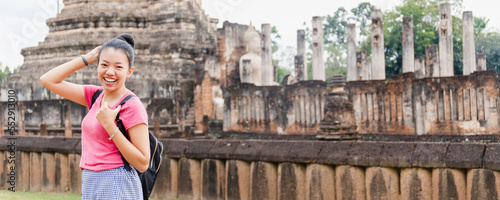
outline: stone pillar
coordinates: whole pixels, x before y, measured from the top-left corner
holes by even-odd
[[[178,192],[178,174],[179,176],[178,161],[175,159],[167,158],[163,160],[162,165],[160,170],[151,195],[152,198],[160,199],[162,198],[169,199],[173,199],[177,198]]]
[[[414,64],[415,68],[415,77],[419,79],[425,78],[426,74],[425,70],[424,59],[423,57],[416,57],[415,60]]]
[[[476,58],[477,60],[477,71],[485,71],[487,70],[486,59],[486,54],[477,54]]]
[[[466,199],[466,180],[465,176],[464,171],[460,169],[440,168],[436,168],[432,170],[433,199]]]
[[[200,161],[192,159],[184,158],[179,159],[179,174],[178,179],[179,177],[178,186],[178,199],[200,199],[200,194],[201,186],[200,188],[201,176],[201,166]]]
[[[356,24],[348,24],[347,27],[347,35],[346,39],[347,49],[347,81],[352,81],[359,80],[360,74],[358,73],[357,66],[356,37]]]
[[[325,69],[323,56],[324,50],[324,46],[323,29],[322,18],[318,16],[314,16],[312,22],[313,32],[312,39],[313,47],[312,45],[313,55],[312,61],[313,73],[313,80],[318,80],[325,81]]]
[[[367,62],[367,54],[365,50],[361,50],[363,51],[356,51],[356,66],[358,74],[358,76],[357,80],[371,80],[371,73],[372,71],[370,62]]]
[[[251,166],[250,195],[250,199],[254,200],[269,199],[278,199],[277,190],[277,167],[273,163],[258,161],[256,162],[252,162]]]
[[[348,199],[365,200],[366,198],[365,174],[363,168],[346,165],[338,165],[335,170],[335,183],[336,199]]]
[[[250,200],[250,164],[244,161],[234,160],[227,160],[226,163],[226,193],[225,195],[226,199],[231,199]]]
[[[272,61],[272,51],[271,32],[271,28],[270,24],[262,24],[261,27],[261,38],[262,40],[261,61],[262,85],[264,86],[268,85],[272,85],[272,84],[274,77],[274,71]]]
[[[308,78],[308,73],[306,61],[305,52],[305,30],[297,30],[297,54],[295,57],[295,70],[296,80],[298,81],[307,80]]]
[[[414,200],[432,200],[432,176],[430,171],[425,169],[417,168],[405,168],[401,170],[401,176],[400,180],[401,184],[401,199]]]
[[[278,195],[279,199],[283,200],[294,199],[306,199],[305,192],[305,181],[306,183],[305,174],[305,168],[303,165],[292,163],[285,162],[278,165]]]
[[[306,168],[306,183],[305,187],[306,191],[306,199],[317,200],[335,200],[335,172],[333,168],[329,165],[313,164],[309,164]]]
[[[463,30],[463,35],[462,39],[463,45],[463,75],[469,75],[475,71],[476,71],[476,59],[475,57],[476,53],[475,49],[474,28],[474,18],[472,12],[473,11],[467,11],[463,12],[463,20],[462,24]]]
[[[202,162],[202,167],[201,174],[202,180],[201,195],[202,193],[201,200],[224,200],[225,182],[225,164],[221,160],[213,159],[204,159]]]
[[[439,7],[440,20],[439,33],[439,50],[440,72],[439,77],[454,76],[453,59],[453,41],[452,26],[451,3],[441,3]]]
[[[365,172],[366,180],[367,200],[376,199],[398,199],[399,195],[399,181],[398,183],[399,178],[397,170],[393,168],[375,167],[368,167]]]
[[[383,27],[382,22],[383,16],[381,10],[377,9],[378,10],[372,10],[371,16],[372,24],[372,30],[371,34],[372,40],[371,39],[372,57],[372,80],[385,80],[385,61],[384,42]]]
[[[426,46],[426,60],[425,64],[426,70],[425,68],[426,76],[427,77],[440,77],[440,69],[439,54],[437,45],[428,45],[430,46]]]
[[[414,72],[415,70],[414,63],[415,65],[414,58],[414,44],[413,25],[413,21],[412,16],[408,16],[410,17],[404,17],[403,20],[403,31],[402,35],[403,41],[402,43],[403,47],[403,62],[402,71],[403,73],[410,72]]]

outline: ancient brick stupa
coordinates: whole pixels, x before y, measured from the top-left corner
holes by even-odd
[[[13,89],[17,91],[19,101],[55,99],[61,98],[44,88],[38,81],[40,75],[57,66],[91,50],[95,47],[124,32],[131,33],[135,38],[135,65],[136,69],[131,79],[127,83],[127,87],[133,91],[141,98],[173,98],[175,92],[188,87],[193,88],[196,69],[203,69],[205,55],[215,53],[216,35],[215,20],[209,19],[202,9],[200,0],[176,0],[148,1],[141,0],[99,1],[64,0],[65,5],[58,17],[47,20],[49,28],[49,34],[38,46],[25,48],[21,52],[24,57],[24,63],[19,67],[18,71],[2,83],[2,96],[6,96],[7,89]],[[94,64],[82,69],[67,79],[76,83],[99,84]]]

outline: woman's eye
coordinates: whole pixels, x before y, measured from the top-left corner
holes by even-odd
[[[124,67],[120,66],[117,66],[118,69],[122,69]]]
[[[101,66],[105,66],[104,67],[108,65],[106,64],[101,64]]]

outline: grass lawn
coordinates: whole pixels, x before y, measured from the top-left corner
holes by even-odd
[[[0,199],[19,200],[27,200],[25,199],[33,200],[31,199],[38,200],[78,200],[82,199],[80,194],[70,193],[55,193],[33,192],[24,192],[18,191],[14,192],[7,190],[0,190]]]

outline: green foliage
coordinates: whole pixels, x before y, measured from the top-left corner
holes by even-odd
[[[395,74],[401,73],[402,67],[402,44],[403,16],[413,16],[414,46],[414,50],[415,56],[425,57],[425,47],[429,45],[438,43],[438,37],[437,26],[439,22],[439,9],[437,0],[403,0],[400,6],[396,6],[394,9],[384,13],[383,23],[385,46],[386,68],[386,76],[389,77]]]
[[[7,77],[8,77],[13,73],[17,71],[17,69],[16,69],[13,71],[12,72],[8,66],[6,66],[3,70],[1,69],[3,66],[1,62],[0,63],[0,84],[6,76]]]
[[[476,51],[480,53],[485,53],[486,55],[487,65],[487,69],[495,69],[499,74],[500,72],[500,33],[498,32],[490,32],[486,33],[483,33],[478,35],[475,40],[476,46]]]
[[[272,25],[271,31],[272,45],[273,61],[272,59],[273,66],[277,67],[277,80],[279,84],[282,84],[283,79],[286,75],[291,74],[291,70],[286,68],[285,64],[283,63],[290,63],[289,59],[294,59],[293,55],[289,55],[291,50],[287,47],[283,48],[279,46],[278,42],[281,38],[276,27]]]
[[[354,8],[349,11],[342,7],[338,8],[336,12],[332,15],[328,15],[323,19],[325,20],[324,27],[324,47],[326,55],[325,68],[326,77],[327,81],[330,81],[334,74],[342,74],[345,79],[347,72],[347,65],[346,56],[347,52],[346,43],[346,31],[348,23],[356,23],[357,27],[356,30],[361,30],[359,33],[360,37],[358,40],[358,45],[362,44],[365,39],[369,38],[370,30],[368,24],[373,6],[369,3],[365,2],[360,4],[355,8]]]

